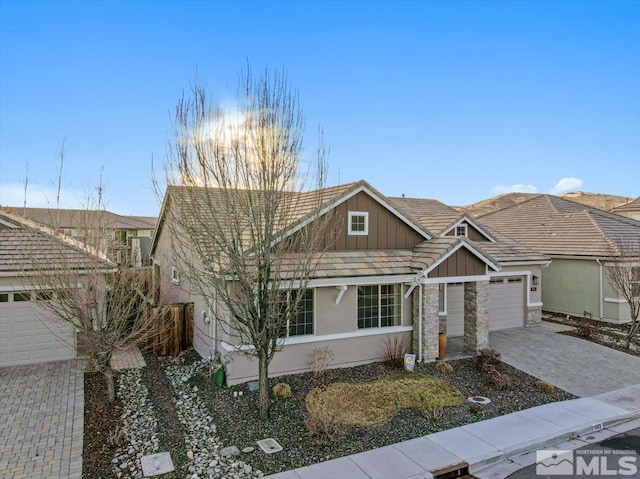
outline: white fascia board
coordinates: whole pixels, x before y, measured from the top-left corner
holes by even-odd
[[[604,301],[610,303],[622,304],[626,303],[626,300],[619,298],[612,298],[606,297],[605,296]]]
[[[0,218],[0,224],[5,226],[11,229],[19,229],[19,226],[13,223],[11,223]]]
[[[550,260],[535,260],[531,261],[515,261],[511,262],[507,261],[501,261],[501,265],[504,267],[513,266],[527,266],[532,265],[530,266],[536,265],[547,266],[552,263],[551,262]]]
[[[489,274],[490,277],[496,277],[517,276],[528,276],[532,274],[533,273],[529,270],[522,270],[518,271],[504,271],[492,273]]]
[[[426,270],[423,271],[423,275],[426,276],[437,267],[461,248],[464,247],[473,254],[494,270],[498,272],[501,268],[495,264],[461,238],[460,242],[450,251],[437,261],[430,267]]]
[[[286,231],[279,237],[274,240],[272,244],[276,244],[285,238],[290,236],[306,226],[316,219],[322,216],[354,196],[361,192],[365,192],[399,218],[406,224],[427,240],[432,239],[429,235],[417,225],[412,222],[393,207],[377,195],[364,185],[362,185],[349,193],[341,197],[337,200],[323,208],[317,215],[312,215],[294,227]]]
[[[328,278],[312,279],[308,282],[307,287],[334,287],[360,285],[383,284],[406,283],[412,282],[417,279],[417,275],[387,275],[385,276],[367,276],[357,277],[335,278]],[[296,282],[293,282],[291,287],[295,287]]]
[[[446,234],[453,230],[462,223],[465,222],[472,226],[484,236],[488,241],[495,243],[495,239],[493,238],[487,233],[483,230],[481,226],[480,226],[465,215],[455,223],[449,228],[440,235],[442,236],[446,236]]]
[[[362,337],[366,337],[398,333],[409,332],[413,331],[413,326],[397,326],[391,327],[368,328],[352,332],[321,335],[309,335],[297,336],[286,338],[281,342],[282,346],[313,343],[317,342],[332,341],[343,339],[350,339]],[[228,352],[245,351],[252,351],[256,348],[252,345],[233,345],[223,341],[221,345],[224,350]]]
[[[489,275],[478,275],[474,276],[462,276],[450,277],[428,278],[422,278],[418,280],[422,284],[437,284],[444,283],[442,284],[466,282],[489,281],[490,277]]]

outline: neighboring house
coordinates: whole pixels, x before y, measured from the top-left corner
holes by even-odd
[[[438,351],[438,333],[445,330],[451,336],[463,336],[466,348],[475,352],[488,346],[488,330],[520,327],[539,323],[541,315],[540,280],[542,266],[548,263],[547,257],[478,224],[476,220],[433,200],[388,198],[363,181],[322,190],[323,211],[333,212],[328,230],[340,232],[321,258],[305,292],[305,307],[283,341],[284,349],[276,354],[270,366],[271,375],[280,375],[308,370],[308,355],[317,347],[329,347],[334,355],[333,367],[350,366],[380,360],[384,354],[384,341],[396,337],[404,339],[420,361],[435,361]],[[152,246],[155,275],[159,282],[165,302],[194,302],[194,347],[205,358],[214,350],[223,356],[234,354],[227,367],[227,383],[236,384],[257,378],[257,361],[239,352],[252,346],[238,343],[218,323],[225,309],[211,298],[204,298],[194,290],[184,268],[172,254],[172,214],[188,214],[188,199],[196,195],[217,195],[217,189],[169,187],[166,193]],[[292,218],[292,225],[304,223],[310,212],[300,211],[299,217]],[[295,230],[284,230],[282,236],[295,235]]]
[[[157,217],[135,216],[126,216],[103,210],[62,209],[52,208],[38,208],[6,207],[5,210],[14,214],[19,215],[43,225],[58,229],[67,235],[79,241],[83,241],[83,237],[90,231],[100,228],[105,229],[103,250],[107,253],[110,259],[118,264],[136,267],[151,265],[149,253],[152,234],[157,221]]]
[[[628,202],[617,206],[611,209],[611,212],[633,219],[640,221],[640,196],[634,200]]]
[[[0,209],[0,366],[19,365],[76,358],[76,332],[74,327],[68,323],[60,320],[38,304],[44,301],[49,301],[56,292],[39,289],[35,291],[25,279],[25,275],[36,275],[53,269],[60,264],[71,265],[79,270],[96,264],[96,259],[77,242],[21,217]],[[109,266],[106,256],[102,255],[98,260]],[[34,268],[33,263],[37,259],[38,268]]]
[[[633,253],[633,244],[640,242],[640,222],[558,197],[544,194],[536,196],[526,201],[480,217],[479,221],[543,254],[547,255],[553,260],[542,276],[542,298],[544,309],[552,312],[597,318],[619,323],[628,321],[630,317],[628,306],[608,281],[605,269],[612,258],[625,257]]]

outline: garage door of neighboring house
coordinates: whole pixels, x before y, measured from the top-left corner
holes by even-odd
[[[494,278],[490,280],[489,303],[489,321],[490,331],[522,327],[524,324],[525,306],[525,288],[526,282],[525,278],[521,276],[509,277]]]
[[[50,361],[71,359],[75,358],[75,328],[65,322],[48,319],[51,315],[37,306],[37,302],[30,301],[36,298],[28,293],[0,293],[0,366],[20,365]]]
[[[447,336],[452,337],[464,335],[464,289],[463,284],[449,284],[446,286],[447,290]]]

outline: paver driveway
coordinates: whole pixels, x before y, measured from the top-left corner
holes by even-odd
[[[581,339],[552,332],[543,326],[536,327],[490,332],[490,346],[501,352],[503,361],[519,369],[548,382],[577,396],[583,397],[611,391],[640,383],[640,357],[634,356]]]
[[[61,478],[80,479],[82,471],[84,400],[83,361],[73,360],[24,366],[0,367],[0,467],[0,477],[10,479],[38,479]]]

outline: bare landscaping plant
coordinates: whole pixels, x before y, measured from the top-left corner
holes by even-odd
[[[435,364],[435,369],[442,374],[452,374],[454,370],[453,366],[449,363],[445,362],[439,362]]]
[[[283,399],[290,398],[292,395],[292,393],[290,385],[286,383],[276,383],[272,388],[272,392],[275,398]]]
[[[343,436],[346,431],[344,424],[344,419],[347,413],[343,410],[322,407],[322,404],[314,403],[313,405],[306,403],[307,410],[309,415],[304,422],[308,434],[314,443],[320,446],[329,445]]]
[[[318,378],[324,375],[333,361],[334,355],[332,351],[327,345],[323,347],[315,347],[308,355],[307,365],[311,369],[314,378]]]
[[[577,320],[575,324],[576,331],[576,335],[581,338],[589,340],[593,339],[598,335],[599,329],[597,325],[590,320],[585,319],[583,320]]]
[[[536,382],[536,389],[541,392],[551,395],[556,393],[556,387],[552,384],[548,382],[540,380]]]
[[[404,354],[408,351],[407,342],[404,337],[397,335],[388,335],[383,340],[383,362],[393,367],[402,368],[404,365]]]
[[[497,350],[490,348],[481,349],[476,359],[476,363],[479,369],[486,374],[489,382],[491,384],[498,389],[505,389],[511,387],[512,383],[512,378],[502,370],[501,354]]]

